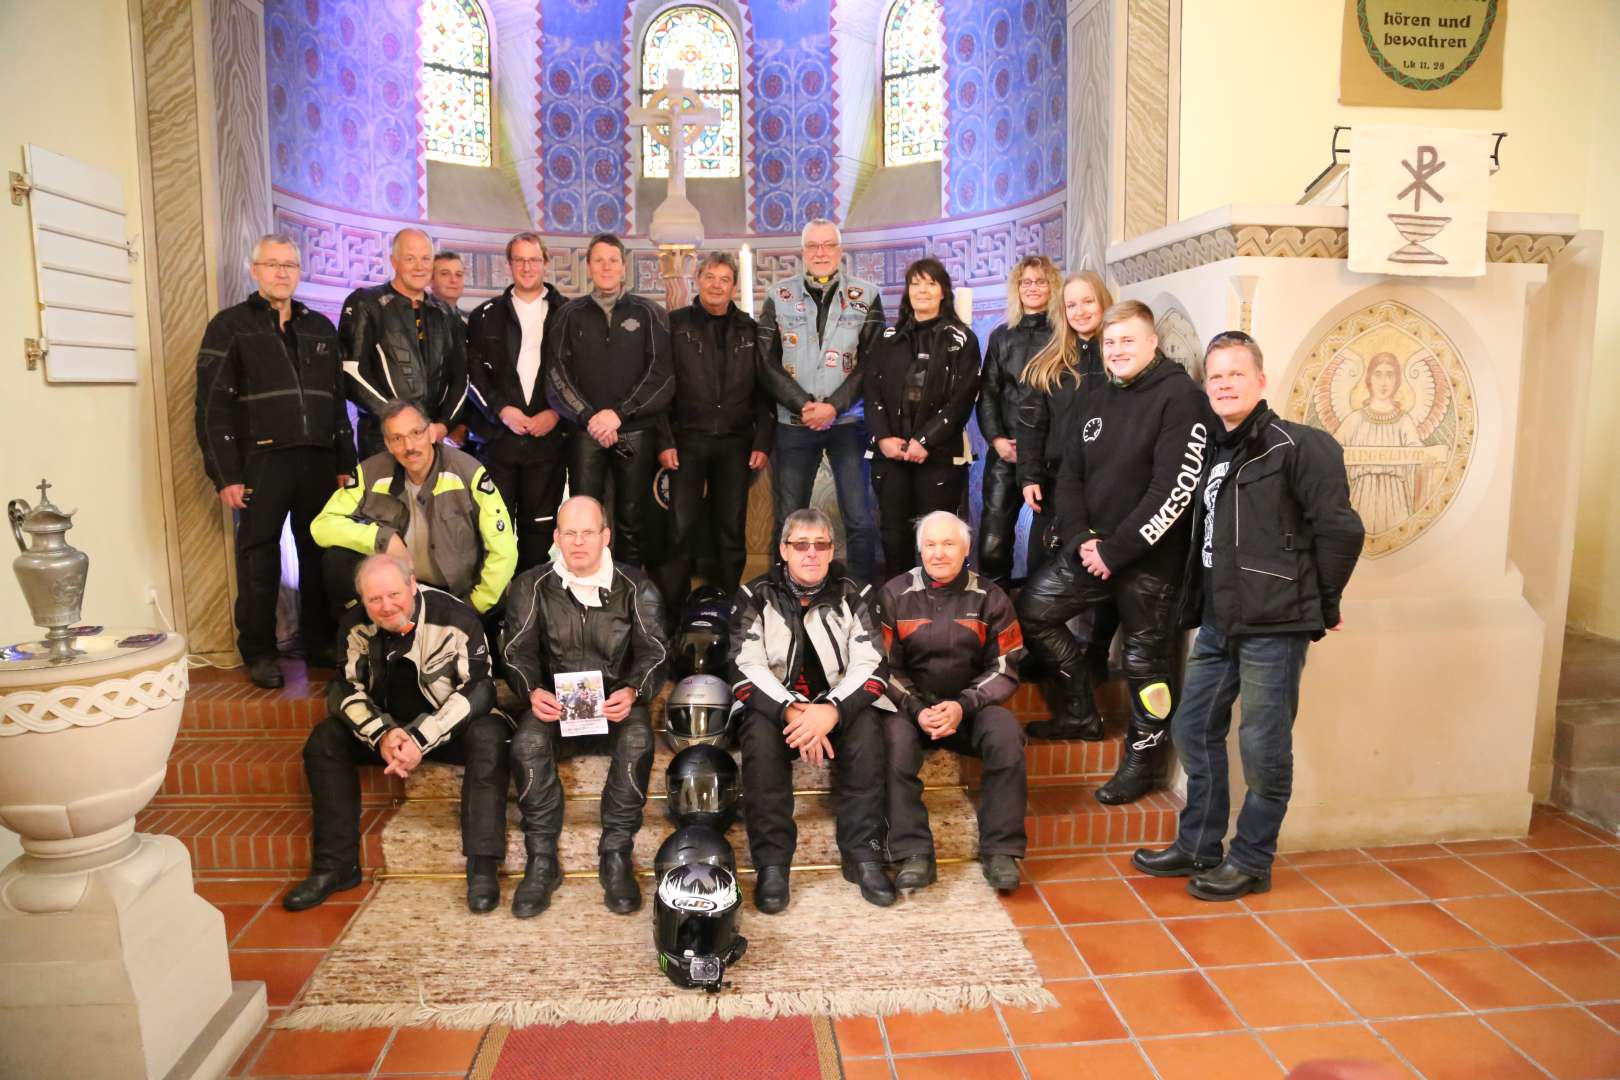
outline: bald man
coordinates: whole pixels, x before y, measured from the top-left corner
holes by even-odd
[[[394,235],[390,257],[394,276],[386,283],[354,290],[344,303],[339,325],[339,341],[349,398],[360,412],[357,432],[361,460],[385,450],[377,416],[384,404],[394,399],[414,402],[429,420],[433,441],[438,442],[454,425],[467,397],[468,375],[464,326],[445,302],[427,291],[434,272],[433,241],[420,229],[406,228]]]

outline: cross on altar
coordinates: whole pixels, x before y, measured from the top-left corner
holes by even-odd
[[[701,136],[703,128],[719,124],[722,118],[720,111],[704,106],[696,93],[684,87],[684,69],[674,68],[668,71],[665,86],[654,94],[644,106],[632,108],[629,114],[631,123],[645,127],[652,138],[670,150],[668,190],[671,197],[685,195],[685,148]]]

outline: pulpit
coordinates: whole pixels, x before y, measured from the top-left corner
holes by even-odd
[[[1282,416],[1327,430],[1343,445],[1351,497],[1368,530],[1364,553],[1344,599],[1345,628],[1311,648],[1295,735],[1295,791],[1282,838],[1284,850],[1523,835],[1533,801],[1549,793],[1555,700],[1574,538],[1576,489],[1601,240],[1568,215],[1489,214],[1484,276],[1413,278],[1351,272],[1344,207],[1233,205],[1111,247],[1107,266],[1120,294],[1152,306],[1165,352],[1197,371],[1205,341],[1225,328],[1249,331],[1264,349],[1267,403]]]

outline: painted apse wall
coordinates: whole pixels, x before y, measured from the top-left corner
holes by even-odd
[[[1613,497],[1613,471],[1620,462],[1620,180],[1620,147],[1616,146],[1611,122],[1620,100],[1620,6],[1609,0],[1547,0],[1509,5],[1502,110],[1444,110],[1347,107],[1337,104],[1342,5],[1335,2],[1300,3],[1295,0],[1200,0],[1182,5],[1180,181],[1180,219],[1231,203],[1291,203],[1327,162],[1332,125],[1364,123],[1429,124],[1509,132],[1502,148],[1502,169],[1491,178],[1491,210],[1577,214],[1583,228],[1606,230],[1590,390],[1584,401],[1570,403],[1570,421],[1587,425],[1569,613],[1570,624],[1620,638],[1620,500]]]

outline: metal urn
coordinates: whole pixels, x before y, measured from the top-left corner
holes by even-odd
[[[74,646],[74,626],[79,622],[89,566],[89,556],[68,544],[64,536],[72,526],[73,511],[64,511],[51,502],[46,493],[51,485],[43,479],[38,486],[41,501],[32,508],[22,499],[10,500],[6,511],[21,553],[12,564],[35,623],[47,630],[45,639],[52,661],[67,661],[80,653]],[[25,532],[34,546],[25,544]]]

